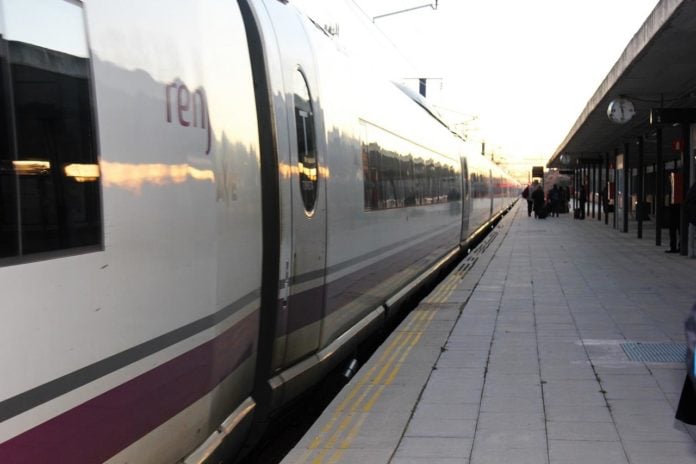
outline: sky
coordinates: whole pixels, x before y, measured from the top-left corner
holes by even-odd
[[[339,36],[341,41],[355,52],[372,54],[374,60],[382,64],[390,78],[416,84],[416,77],[428,77],[428,99],[440,108],[443,114],[473,141],[485,142],[487,151],[522,178],[530,165],[544,165],[565,137],[591,97],[632,38],[659,1],[651,0],[439,0],[437,10],[427,7],[370,21],[374,16],[425,5],[434,5],[435,0],[295,0],[322,18],[323,24],[340,23]]]

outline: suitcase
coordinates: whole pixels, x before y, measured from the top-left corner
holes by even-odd
[[[582,209],[580,208],[575,208],[574,211],[574,219],[581,219],[582,215]]]

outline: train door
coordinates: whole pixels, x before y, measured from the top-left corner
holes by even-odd
[[[492,170],[489,170],[488,185],[488,189],[490,197],[490,205],[489,218],[493,216],[494,210],[494,200],[495,196],[494,187],[494,183],[493,174]]]
[[[300,67],[294,71],[293,86],[293,114],[290,118],[295,127],[295,142],[291,148],[291,246],[289,292],[287,307],[287,332],[284,363],[285,367],[317,350],[320,337],[321,321],[324,311],[326,248],[326,192],[320,175],[323,158],[323,144],[319,144],[317,134],[321,134],[323,126],[315,108],[315,102],[306,72]]]
[[[466,240],[469,235],[469,219],[471,212],[470,184],[467,159],[465,157],[461,157],[461,178],[462,186],[461,184],[462,198],[462,220],[460,237],[460,241]]]

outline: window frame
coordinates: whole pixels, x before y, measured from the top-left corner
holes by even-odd
[[[317,130],[315,113],[312,94],[307,77],[302,68],[298,66],[295,70],[293,93],[293,113],[295,120],[295,126],[297,157],[298,185],[305,215],[308,217],[313,217],[316,211],[319,198],[320,180],[320,173]],[[306,155],[314,151],[314,167],[309,169],[314,171],[315,179],[305,179],[302,177],[309,177],[305,172],[305,163]],[[306,182],[311,182],[313,187],[313,196],[311,207],[309,207],[305,193],[308,189],[303,188]],[[306,97],[298,93],[297,83],[301,81],[304,85],[303,91],[306,92]],[[303,140],[301,145],[299,136],[300,132],[299,121],[299,116],[302,116]],[[308,108],[298,106],[298,99],[304,100],[301,102],[306,104]],[[313,150],[307,148],[311,142]],[[304,146],[304,150],[300,149]]]
[[[361,119],[361,148],[363,187],[363,210],[367,212],[416,207],[456,202],[462,200],[461,183],[449,178],[461,176],[460,161],[411,141],[397,134]]]
[[[66,76],[84,79],[84,90],[80,89],[79,81],[75,81],[75,91],[80,93],[80,98],[87,98],[82,115],[84,122],[76,129],[85,139],[88,147],[83,160],[75,158],[56,159],[52,156],[48,156],[50,164],[61,161],[61,165],[52,167],[51,182],[59,185],[60,194],[68,199],[53,199],[53,207],[60,209],[67,209],[74,204],[69,198],[74,191],[68,188],[66,182],[79,182],[63,172],[64,167],[70,164],[85,162],[100,167],[101,153],[94,73],[94,63],[88,36],[83,2],[74,0],[63,0],[81,9],[82,25],[81,33],[87,52],[87,57],[73,55],[32,43],[8,39],[4,32],[0,30],[0,91],[4,94],[0,104],[5,119],[3,123],[7,128],[7,156],[0,158],[0,164],[14,164],[25,159],[20,157],[20,137],[26,136],[18,131],[19,114],[16,100],[18,89],[13,85],[18,73],[13,72],[14,66],[22,66],[28,70],[35,69],[40,71],[57,75],[57,81]],[[0,168],[0,180],[12,179],[15,223],[13,230],[7,234],[15,237],[13,254],[0,257],[0,267],[36,262],[103,251],[105,247],[105,238],[103,188],[101,173],[91,191],[81,192],[80,202],[87,202],[94,207],[90,209],[86,206],[83,212],[92,219],[88,228],[93,228],[84,244],[72,245],[59,242],[56,248],[28,252],[24,245],[25,225],[23,210],[22,176],[17,169],[5,167],[4,172]],[[85,77],[71,76],[54,69],[44,69],[12,58],[12,43],[31,50],[32,46],[39,51],[43,50],[50,54],[61,54],[85,60]],[[64,217],[69,213],[61,211],[62,218],[58,221],[58,235],[67,234],[74,237],[75,227]],[[70,134],[69,130],[65,129],[63,133]],[[12,222],[6,224],[12,229]],[[63,173],[56,176],[55,172]],[[39,201],[46,201],[43,197]]]

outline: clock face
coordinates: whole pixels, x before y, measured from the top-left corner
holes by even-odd
[[[635,108],[631,101],[623,98],[618,98],[609,103],[607,111],[608,118],[613,122],[623,124],[631,120],[635,114]]]

